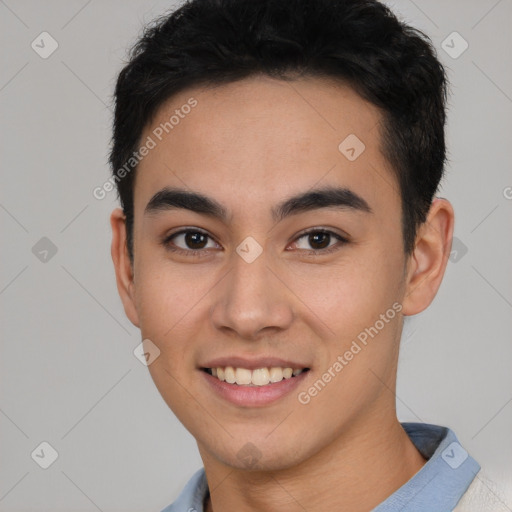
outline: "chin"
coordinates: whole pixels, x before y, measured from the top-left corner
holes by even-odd
[[[307,458],[303,451],[298,452],[297,448],[301,443],[299,440],[291,442],[286,445],[281,442],[277,448],[275,442],[271,443],[269,441],[253,442],[249,440],[247,435],[243,440],[238,442],[234,441],[230,442],[230,446],[223,449],[217,446],[209,452],[214,455],[214,457],[225,465],[238,470],[242,470],[252,472],[268,472],[283,471],[298,465]],[[241,447],[233,451],[233,448],[239,446]]]

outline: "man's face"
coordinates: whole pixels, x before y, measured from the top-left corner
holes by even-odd
[[[157,144],[139,164],[134,191],[134,303],[143,339],[151,339],[161,354],[148,368],[162,397],[198,442],[202,455],[231,466],[247,467],[247,455],[262,468],[277,469],[295,465],[321,451],[344,434],[371,430],[394,414],[394,383],[401,324],[400,305],[404,296],[405,256],[403,252],[400,199],[397,182],[380,150],[380,112],[347,87],[315,79],[286,82],[258,77],[210,89],[192,88],[166,102],[143,133],[142,143],[150,136]],[[261,386],[226,383],[204,370],[209,367],[310,369],[287,379],[278,370],[251,372],[237,371],[236,378],[284,379]],[[157,194],[166,188],[203,195],[222,206],[224,218],[171,205],[171,195]],[[325,189],[346,189],[325,206],[325,197],[317,195],[304,202],[279,209],[289,198]],[[192,109],[182,109],[180,119],[168,133],[155,130],[193,97],[198,102]]]

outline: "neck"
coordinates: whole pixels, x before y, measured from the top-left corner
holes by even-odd
[[[247,471],[226,466],[207,454],[201,452],[211,493],[205,508],[206,512],[233,510],[244,512],[264,511],[269,512],[316,510],[349,510],[353,512],[369,512],[409,480],[424,465],[425,460],[417,450],[394,415],[387,421],[359,422],[348,428],[343,433],[313,456],[297,465],[278,471]]]

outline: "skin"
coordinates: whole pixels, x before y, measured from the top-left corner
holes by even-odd
[[[128,259],[124,214],[118,208],[111,214],[112,252],[118,288],[128,318],[160,349],[160,355],[148,368],[164,400],[197,441],[211,492],[205,510],[271,511],[333,510],[370,511],[411,478],[425,463],[396,418],[395,395],[398,350],[404,315],[415,315],[428,307],[438,291],[450,253],[454,216],[450,202],[435,198],[426,221],[417,232],[415,251],[408,257],[404,254],[401,224],[401,201],[396,180],[380,149],[380,111],[343,84],[315,78],[303,78],[289,83],[260,76],[213,88],[191,88],[165,102],[144,132],[143,140],[193,95],[199,103],[139,164],[134,191],[134,263]],[[307,405],[301,404],[294,392],[265,407],[238,407],[215,394],[206,383],[199,365],[217,356],[273,356],[300,361],[310,369],[298,391],[308,390],[365,329],[374,324],[396,302],[403,308]],[[277,223],[270,216],[271,208],[288,197],[321,185],[345,186],[365,199],[373,213],[327,208],[295,214]],[[201,193],[217,200],[230,212],[226,222],[183,209],[171,209],[148,215],[143,210],[156,192],[170,186]],[[198,228],[211,236],[201,258],[166,251],[162,239],[184,227]],[[332,236],[327,245],[339,247],[334,253],[312,255],[308,237],[297,238],[302,230],[321,227],[349,237],[345,245]],[[337,148],[348,134],[356,134],[367,148],[354,162],[349,161]],[[264,252],[250,265],[234,251],[248,235],[258,241]],[[250,467],[236,454],[249,442],[258,449],[257,463]],[[195,251],[180,237],[173,242],[185,251]]]

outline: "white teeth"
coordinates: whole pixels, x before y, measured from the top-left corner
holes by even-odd
[[[235,372],[235,376],[236,382],[239,385],[246,385],[251,383],[251,371],[247,369],[243,368],[236,368]]]
[[[211,368],[211,375],[217,378],[221,381],[225,381],[230,384],[260,386],[264,386],[272,383],[276,383],[289,378],[300,375],[305,369],[294,369],[290,367],[283,368],[279,367],[263,368],[259,368],[251,371],[250,369],[227,366],[226,368],[221,367]]]
[[[228,366],[228,367],[225,368],[224,373],[225,381],[231,384],[234,384],[236,381],[235,373],[233,367]]]
[[[270,368],[270,382],[274,383],[276,382],[280,382],[283,378],[283,372],[282,368],[278,367],[274,367]]]
[[[255,369],[252,373],[251,380],[254,385],[260,386],[269,384],[270,380],[270,377],[269,372],[267,368],[262,368],[260,369]]]

